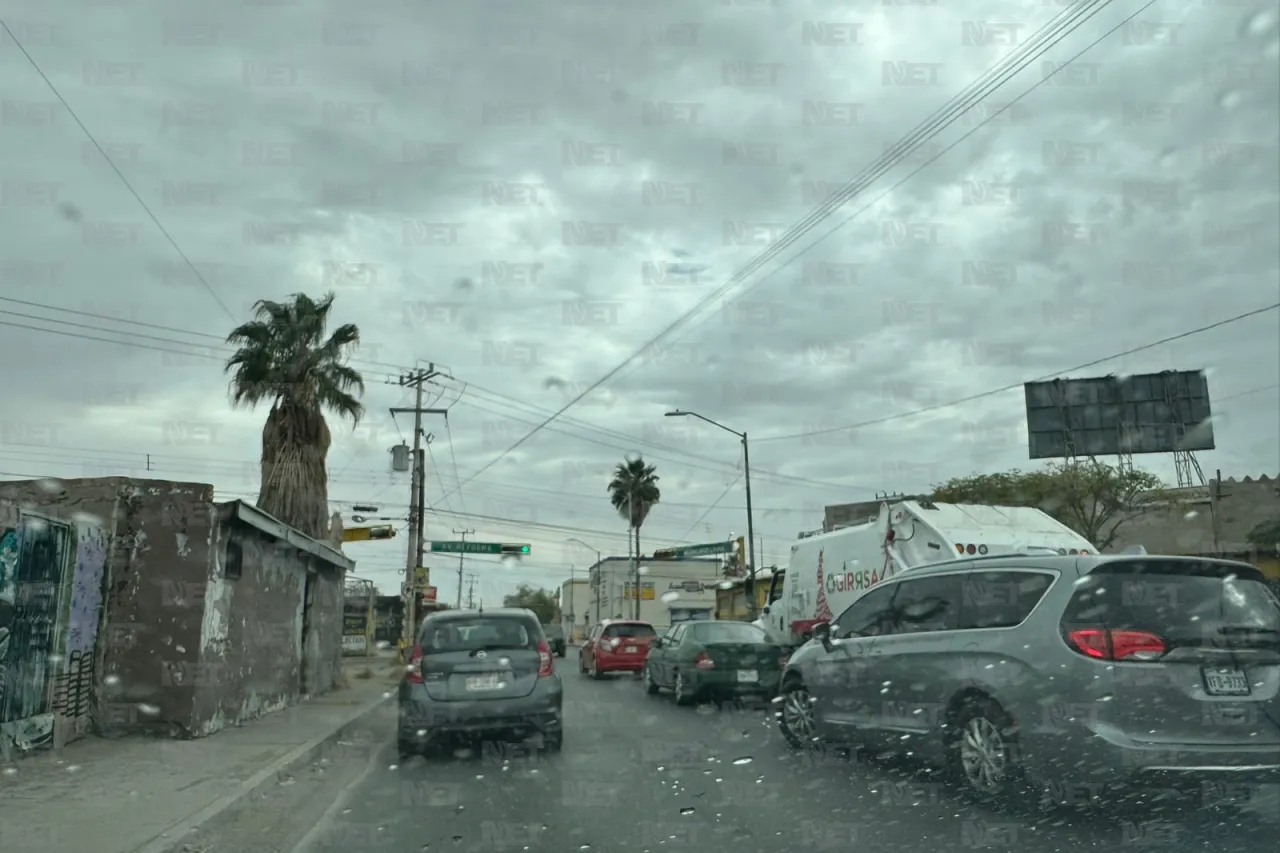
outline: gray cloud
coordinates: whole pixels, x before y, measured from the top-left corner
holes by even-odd
[[[495,585],[553,581],[594,558],[563,540],[575,534],[607,552],[625,552],[626,534],[603,494],[610,467],[632,450],[658,464],[666,497],[642,533],[645,546],[745,532],[738,443],[731,435],[662,414],[673,407],[697,411],[752,435],[753,494],[767,559],[783,562],[796,531],[819,526],[823,503],[922,488],[947,477],[1029,464],[1019,391],[848,432],[817,431],[880,419],[1068,368],[1277,300],[1277,31],[1275,18],[1244,4],[1161,2],[929,165],[923,165],[1129,13],[1109,8],[891,171],[809,236],[459,492],[454,488],[701,299],[1058,10],[1036,1],[986,4],[884,2],[403,3],[256,2],[192,9],[142,0],[64,9],[22,1],[7,22],[215,293],[216,302],[21,55],[3,51],[0,295],[88,313],[86,317],[3,301],[1,321],[66,333],[0,326],[11,409],[0,418],[0,471],[69,476],[110,472],[212,481],[223,494],[254,495],[262,413],[230,411],[220,370],[221,339],[257,299],[335,289],[341,318],[361,325],[370,417],[356,429],[335,426],[332,497],[403,515],[408,482],[387,472],[386,449],[409,436],[410,422],[385,410],[409,401],[389,380],[419,359],[449,366],[450,429],[433,416],[430,536],[476,527],[479,537],[535,543],[526,567],[479,566]],[[1202,466],[1238,475],[1280,471],[1280,327],[1273,313],[1106,363],[1089,373],[1209,368],[1219,451],[1201,454]],[[391,588],[404,538],[352,548],[363,572]],[[454,562],[443,562],[438,585],[452,599]],[[1140,462],[1172,477],[1168,458]]]

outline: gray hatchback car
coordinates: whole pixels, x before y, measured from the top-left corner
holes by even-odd
[[[880,752],[905,752],[943,768],[969,792],[993,801],[1054,786],[1110,786],[1118,784],[1179,790],[1210,784],[1280,782],[1280,601],[1256,567],[1235,561],[1156,556],[1007,556],[958,561],[910,570],[866,593],[792,656],[784,674],[779,722],[784,735],[797,748],[820,742],[855,744]]]
[[[563,742],[563,689],[560,677],[555,673],[552,653],[537,616],[530,610],[514,608],[478,611],[446,611],[429,615],[422,624],[399,690],[398,744],[402,758],[423,751],[427,746],[453,736],[537,736],[548,749],[559,752]]]

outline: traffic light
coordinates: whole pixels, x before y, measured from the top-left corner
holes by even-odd
[[[349,542],[395,538],[396,529],[391,525],[377,525],[379,526],[347,528],[343,530],[343,542]]]
[[[501,547],[501,553],[504,555],[525,556],[530,554],[530,546],[527,544],[503,544]]]

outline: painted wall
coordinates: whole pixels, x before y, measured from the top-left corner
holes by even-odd
[[[214,554],[206,580],[206,609],[201,641],[201,655],[204,679],[196,694],[194,734],[206,735],[224,727],[253,719],[298,701],[301,694],[303,619],[307,569],[303,554],[242,523],[222,521],[219,526]],[[241,556],[240,577],[227,577],[227,544],[239,545]]]
[[[103,601],[102,584],[108,538],[99,518],[56,505],[60,495],[45,489],[30,495],[17,491],[0,498],[0,754],[11,756],[42,748],[60,746],[88,732],[92,722],[97,633]]]

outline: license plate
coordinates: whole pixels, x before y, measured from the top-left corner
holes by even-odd
[[[466,689],[469,691],[483,691],[499,689],[502,683],[499,675],[495,674],[472,676],[466,678]]]
[[[1207,694],[1215,696],[1245,696],[1250,695],[1251,691],[1247,676],[1241,670],[1231,669],[1211,669],[1205,668],[1202,672]]]
[[[624,653],[633,654],[637,652],[637,647],[633,646],[627,646]]]
[[[758,682],[758,675],[756,670],[738,670],[738,681],[745,683],[754,683]]]

